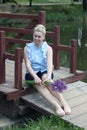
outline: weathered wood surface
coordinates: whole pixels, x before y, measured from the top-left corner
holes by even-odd
[[[78,127],[83,127],[87,130],[87,83],[85,83],[81,81],[75,81],[77,82],[69,83],[68,84],[68,90],[63,93],[64,96],[67,101],[70,105],[72,109],[72,113],[70,115],[62,117],[63,119],[72,123],[75,125],[80,126]],[[49,113],[53,113],[55,114],[53,107],[38,93],[36,92],[33,93],[25,96],[22,96],[22,99],[26,101],[30,106],[30,107],[34,107],[33,108],[43,112]],[[13,88],[14,72],[14,65],[12,61],[6,60],[6,84],[3,84],[8,87],[9,87],[9,83],[11,83],[10,87],[12,86]],[[56,71],[54,71],[55,77],[55,79],[60,78],[66,78],[71,77],[74,75],[69,73],[69,69],[61,68],[60,70]],[[23,82],[24,82],[24,75],[25,71],[24,62],[23,64]],[[82,71],[77,71],[80,73],[82,73]],[[24,87],[26,87],[24,83]]]

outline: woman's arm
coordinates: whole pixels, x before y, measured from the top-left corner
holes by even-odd
[[[30,61],[27,55],[27,50],[25,45],[24,50],[24,60],[26,67],[28,71],[34,78],[36,83],[40,83],[41,85],[41,80],[36,74],[32,68]]]
[[[47,77],[49,79],[51,79],[51,75],[53,70],[53,51],[51,47],[49,46],[48,45],[47,58],[47,68],[48,66]]]

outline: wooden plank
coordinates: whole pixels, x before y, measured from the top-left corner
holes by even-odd
[[[87,83],[80,81],[79,81],[72,83],[68,84],[68,90],[66,91],[64,91],[64,95],[67,99],[67,100],[75,97],[80,95],[85,94],[87,93]]]
[[[71,121],[76,118],[80,116],[81,115],[85,115],[83,114],[87,113],[87,102],[85,103],[83,105],[83,103],[72,108],[72,113],[69,115],[62,118],[70,121]],[[83,119],[82,118],[82,120],[83,120]]]
[[[47,111],[49,113],[55,113],[51,104],[46,100],[44,99],[46,98],[44,98],[37,92],[24,96],[22,96],[22,100],[23,100],[30,104],[29,106],[34,109],[43,111]]]
[[[2,92],[6,94],[11,93],[18,91],[18,89],[8,87],[4,87],[0,85],[0,92]]]
[[[61,78],[61,79],[73,76],[73,75],[75,75],[70,73],[68,68],[60,67],[60,69],[58,70],[54,70],[55,79]]]
[[[85,94],[87,94],[87,88],[85,91],[85,87],[84,85],[83,89],[77,89],[77,88],[70,91],[66,90],[68,91],[64,92],[64,96],[65,96],[67,100],[70,99],[71,99],[78,96]],[[84,92],[83,90],[84,88]]]
[[[70,69],[68,68],[62,67],[61,66],[59,70],[54,70],[55,78],[56,79],[61,78],[62,79],[74,76],[74,74],[70,73]],[[84,73],[84,71],[76,70],[77,73]]]
[[[10,85],[8,84],[7,83],[3,84],[0,85],[0,93],[6,95],[6,99],[9,100],[19,99],[20,97],[20,90],[18,89],[16,89],[12,86],[11,85],[12,85],[10,81]]]
[[[85,130],[87,130],[87,122],[85,126],[84,125]],[[86,116],[87,116],[87,115],[86,114]]]
[[[80,95],[72,98],[68,100],[66,97],[66,99],[69,104],[70,104],[71,108],[72,108],[85,103],[87,102],[87,94],[82,94],[84,95]]]
[[[87,124],[87,112],[77,117],[72,119],[71,121],[72,123],[77,125],[78,126],[85,128],[85,130],[87,130],[87,126],[86,128]]]

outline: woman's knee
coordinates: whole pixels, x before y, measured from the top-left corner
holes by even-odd
[[[46,80],[47,76],[47,74],[43,74],[42,77],[42,81]]]

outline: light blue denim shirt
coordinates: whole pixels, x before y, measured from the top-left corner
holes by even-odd
[[[33,69],[36,73],[39,71],[44,72],[42,71],[47,71],[47,53],[48,45],[46,41],[44,41],[41,46],[36,46],[36,44],[34,42],[30,43],[28,43],[26,44],[28,57],[31,63],[31,65]],[[27,72],[28,74],[28,71]]]

